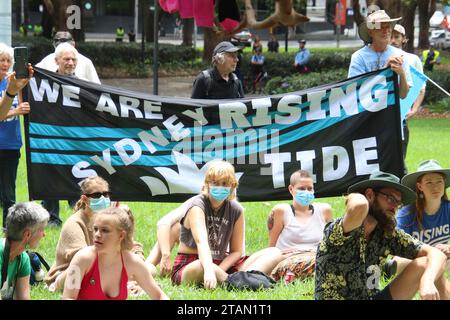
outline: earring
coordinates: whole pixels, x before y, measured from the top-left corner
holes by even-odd
[[[423,199],[424,198],[424,194],[422,193],[420,193],[419,196],[420,199]]]

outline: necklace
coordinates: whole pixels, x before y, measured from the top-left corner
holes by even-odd
[[[380,69],[384,66],[380,66],[381,58],[384,52],[384,51],[382,52],[375,52],[377,55],[377,68]]]

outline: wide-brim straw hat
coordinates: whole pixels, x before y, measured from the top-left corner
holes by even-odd
[[[381,27],[381,23],[387,22],[391,23],[391,27],[394,28],[396,22],[403,18],[390,18],[388,14],[383,10],[377,10],[372,13],[367,17],[366,21],[360,24],[358,28],[358,32],[360,37],[363,41],[370,44],[372,40],[369,34],[368,29],[378,29]]]
[[[363,191],[368,188],[393,188],[401,192],[402,196],[402,203],[407,204],[414,202],[416,198],[416,195],[414,191],[400,183],[400,179],[396,176],[392,174],[380,171],[372,173],[369,177],[369,179],[356,183],[352,185],[348,188],[348,193],[357,192]]]
[[[426,160],[419,163],[417,171],[413,173],[404,176],[401,181],[402,184],[412,189],[412,190],[416,190],[416,183],[418,179],[423,175],[429,173],[438,173],[442,174],[446,177],[445,186],[446,188],[450,186],[450,168],[443,168],[437,160],[430,159],[432,160]]]

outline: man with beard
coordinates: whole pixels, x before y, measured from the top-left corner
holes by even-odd
[[[315,299],[375,299],[379,300],[400,299],[412,299],[418,291],[422,299],[449,299],[448,282],[444,276],[446,257],[442,252],[413,238],[401,230],[395,228],[396,223],[395,216],[397,209],[403,203],[412,203],[415,199],[415,195],[412,190],[400,184],[400,179],[394,175],[380,171],[372,173],[369,179],[355,184],[348,188],[349,195],[346,200],[346,211],[343,217],[335,220],[325,227],[324,236],[319,246],[316,258]],[[413,261],[403,271],[382,290],[379,289],[380,270],[389,254],[408,258]],[[443,292],[443,296],[439,296],[439,292]]]

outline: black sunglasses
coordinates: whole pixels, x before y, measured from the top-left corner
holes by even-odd
[[[96,199],[101,197],[102,196],[109,198],[110,198],[111,194],[111,192],[108,191],[104,192],[96,192],[88,194],[86,194],[84,195],[90,198],[94,198]]]

